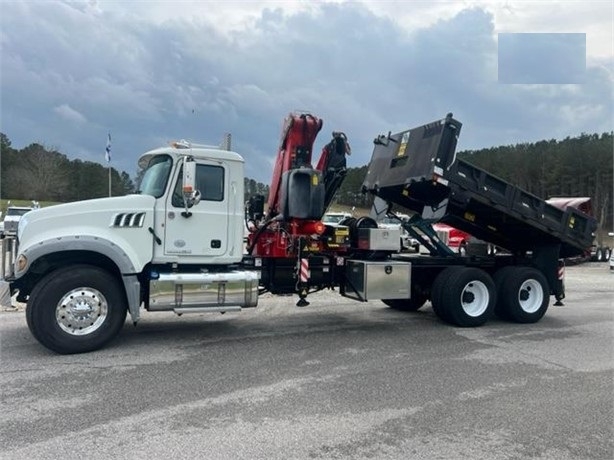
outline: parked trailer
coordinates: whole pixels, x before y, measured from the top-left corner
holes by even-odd
[[[136,325],[142,308],[151,311],[172,311],[176,313],[237,311],[257,305],[260,293],[297,294],[297,306],[307,306],[309,293],[332,288],[342,295],[360,301],[381,300],[394,309],[417,310],[429,300],[437,316],[447,323],[468,328],[484,324],[493,312],[514,322],[536,322],[545,314],[551,294],[560,302],[564,297],[562,258],[584,250],[597,224],[592,218],[574,209],[560,210],[454,156],[461,123],[451,117],[393,135],[378,136],[362,189],[384,203],[392,216],[397,205],[416,213],[402,227],[429,249],[429,255],[399,254],[400,229],[378,228],[377,222],[368,216],[348,218],[333,227],[320,221],[345,175],[345,155],[351,153],[344,133],[334,132],[315,169],[310,161],[313,143],[323,121],[310,114],[290,114],[284,126],[266,214],[261,195],[243,203],[244,165],[241,155],[218,147],[180,142],[142,154],[140,162],[145,171],[138,194],[59,205],[30,212],[20,221],[17,237],[11,244],[13,264],[5,277],[18,301],[27,302],[26,317],[30,331],[41,344],[59,353],[78,353],[100,349],[120,331],[128,312]],[[443,244],[430,224],[439,220],[507,250],[503,254],[459,256]],[[244,227],[248,228],[247,255],[244,250]]]

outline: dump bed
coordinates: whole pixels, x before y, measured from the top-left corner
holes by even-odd
[[[416,212],[426,219],[442,222],[469,233],[479,239],[489,242],[513,252],[523,252],[547,245],[560,245],[559,257],[568,257],[579,254],[591,245],[597,225],[595,219],[574,208],[560,209],[549,204],[544,200],[456,157],[456,145],[462,124],[449,114],[445,119],[392,135],[381,136],[376,139],[373,154],[363,186],[363,191],[371,193],[389,202]]]

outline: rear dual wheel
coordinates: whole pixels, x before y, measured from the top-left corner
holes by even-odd
[[[594,258],[595,261],[600,262],[603,260],[603,252],[602,248],[597,248]]]
[[[495,285],[490,275],[482,270],[471,267],[449,267],[442,271],[436,278],[432,287],[431,301],[435,312],[443,321],[462,327],[474,327],[483,325],[491,316],[496,302],[496,292]]]
[[[540,320],[548,310],[550,290],[548,283],[544,275],[537,269],[530,267],[504,267],[495,274],[495,282],[499,301],[495,310],[498,317],[520,323],[534,323]]]

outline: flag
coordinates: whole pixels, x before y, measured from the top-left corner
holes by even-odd
[[[109,132],[106,146],[105,151],[105,157],[107,162],[109,163],[111,160],[111,136]]]

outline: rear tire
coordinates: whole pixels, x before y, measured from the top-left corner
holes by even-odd
[[[493,278],[495,285],[498,300],[494,308],[494,312],[497,317],[501,319],[509,319],[506,313],[506,311],[502,304],[502,300],[506,294],[502,292],[505,281],[508,275],[519,267],[506,266],[506,267],[501,268],[494,274]]]
[[[127,312],[127,302],[118,280],[108,272],[100,268],[87,265],[60,268],[46,275],[35,287],[31,293],[27,304],[26,313],[27,324],[34,337],[43,345],[53,351],[62,354],[89,352],[100,348],[116,336],[124,324]]]
[[[546,312],[548,308],[550,291],[548,283],[545,277],[539,270],[528,267],[514,267],[506,275],[502,281],[498,309],[503,312],[505,318],[518,323],[534,323],[540,320]]]
[[[601,247],[599,247],[598,249],[597,247],[596,253],[594,259],[597,262],[601,262],[603,259],[603,252]]]
[[[495,285],[492,279],[487,273],[480,269],[469,267],[454,267],[454,270],[446,269],[440,275],[433,285],[434,291],[433,306],[437,314],[446,321],[461,327],[475,327],[483,325],[492,315],[496,299],[496,292]]]
[[[460,270],[464,267],[457,266],[453,266],[445,269],[436,276],[431,288],[431,293],[430,298],[433,310],[437,316],[443,321],[450,322],[445,311],[440,308],[440,300],[441,294],[444,290],[452,273]]]

